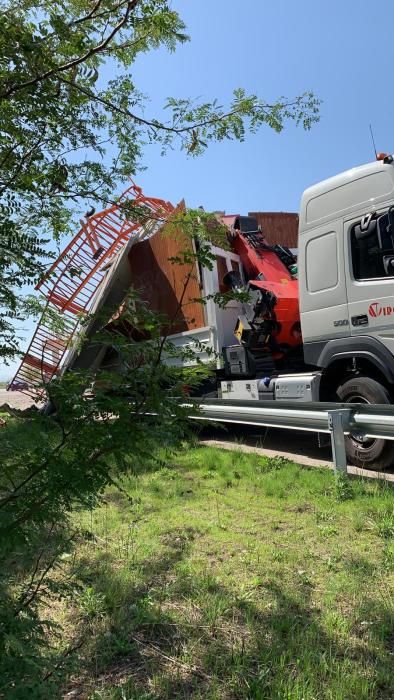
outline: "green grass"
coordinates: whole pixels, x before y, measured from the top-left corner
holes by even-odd
[[[205,447],[190,448],[164,461],[162,468],[151,466],[123,483],[125,494],[110,488],[101,507],[91,512],[80,512],[74,519],[84,532],[75,554],[65,561],[67,574],[76,576],[75,594],[65,604],[58,604],[51,612],[64,627],[68,643],[82,643],[68,691],[77,690],[83,697],[98,700],[143,700],[185,698],[210,700],[246,698],[260,700],[382,700],[394,697],[393,667],[394,491],[378,482],[352,480],[349,487],[326,470],[305,470],[291,463]]]

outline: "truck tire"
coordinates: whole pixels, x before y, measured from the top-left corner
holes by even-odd
[[[394,464],[394,441],[379,439],[363,439],[359,436],[352,434],[345,436],[346,453],[350,462],[358,467],[381,470],[390,467]],[[348,380],[338,387],[337,394],[341,402],[348,403],[391,404],[390,396],[386,388],[373,379],[363,376],[357,376]]]

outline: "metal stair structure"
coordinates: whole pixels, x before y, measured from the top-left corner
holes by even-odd
[[[111,263],[132,237],[138,242],[151,237],[165,222],[174,210],[173,205],[163,200],[144,196],[141,189],[133,183],[119,198],[116,203],[100,212],[86,215],[79,231],[35,288],[46,295],[47,303],[27,350],[16,373],[9,385],[18,384],[23,392],[35,397],[44,391],[43,386],[62,372],[62,362],[76,334],[82,318],[91,311],[101,284]],[[52,311],[62,315],[61,331],[54,330],[50,320],[53,316]]]

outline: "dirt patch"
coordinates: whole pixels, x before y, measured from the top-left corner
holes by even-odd
[[[29,396],[21,392],[9,392],[2,388],[0,390],[0,412],[3,404],[8,404],[12,408],[23,410],[32,406],[36,405],[33,399]]]

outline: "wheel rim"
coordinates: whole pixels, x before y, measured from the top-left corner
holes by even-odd
[[[378,439],[367,439],[361,435],[358,435],[354,433],[349,433],[348,439],[352,442],[355,448],[359,450],[370,450],[378,441]],[[345,403],[371,404],[365,397],[358,394],[352,394],[346,399]]]

